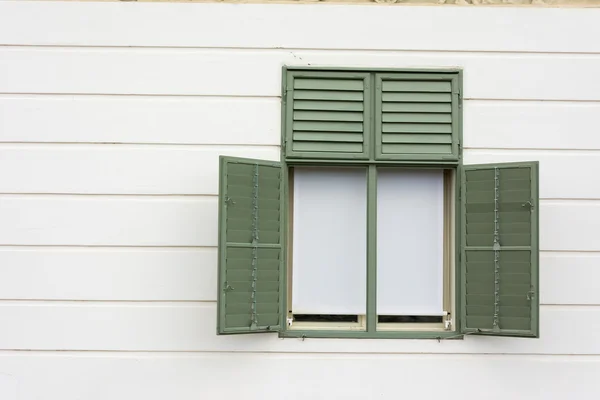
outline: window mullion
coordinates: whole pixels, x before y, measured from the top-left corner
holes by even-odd
[[[374,164],[368,166],[367,187],[367,279],[367,332],[376,332],[377,320],[376,302],[377,296],[376,290],[377,288],[377,276],[376,272],[377,266],[377,244],[376,240],[377,230],[377,170]]]

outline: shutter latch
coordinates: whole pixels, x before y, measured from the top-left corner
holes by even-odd
[[[450,313],[446,313],[444,321],[444,328],[446,331],[450,331],[452,328],[453,323],[452,318]]]

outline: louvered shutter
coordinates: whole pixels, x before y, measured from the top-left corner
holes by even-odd
[[[219,215],[218,317],[217,334],[247,333],[280,330],[280,314],[283,258],[282,249],[282,171],[279,162],[222,157],[220,167]]]
[[[459,91],[459,73],[414,73],[376,74],[375,107],[375,125],[376,159],[388,160],[457,161],[459,156],[459,126],[460,122],[459,111],[460,102]]]
[[[286,71],[286,78],[284,82],[285,122],[285,153],[287,158],[350,159],[366,159],[369,155],[370,110],[371,106],[370,79],[369,73],[300,71]]]
[[[539,294],[538,277],[538,166],[536,162],[488,165],[469,165],[463,167],[461,198],[462,205],[461,242],[461,292],[462,332],[509,336],[538,337]]]

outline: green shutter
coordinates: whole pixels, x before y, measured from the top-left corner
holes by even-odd
[[[450,73],[402,73],[376,74],[375,82],[375,125],[376,159],[386,160],[421,161],[459,161],[460,117],[459,72]]]
[[[218,315],[217,334],[247,333],[280,330],[280,314],[283,258],[282,249],[282,212],[283,208],[282,185],[282,169],[280,163],[268,161],[221,157],[220,162],[219,223],[219,258]]]
[[[462,173],[461,203],[462,211],[461,232],[461,324],[463,332],[506,336],[539,337],[538,234],[538,162],[518,163],[464,166]]]
[[[352,159],[367,159],[369,155],[370,106],[370,77],[369,73],[302,71],[292,71],[286,71],[284,83],[285,154],[287,158]]]

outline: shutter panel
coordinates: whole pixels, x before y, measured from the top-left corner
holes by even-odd
[[[286,79],[284,83],[285,119],[285,153],[287,158],[352,159],[367,159],[369,154],[370,108],[370,82],[368,73],[299,71],[287,71]]]
[[[282,186],[282,171],[280,163],[268,161],[221,157],[220,164],[219,223],[219,262],[218,313],[217,334],[223,334],[277,331],[280,327],[283,255],[282,250],[282,213],[283,207]]]
[[[462,211],[461,231],[461,324],[463,332],[505,336],[539,337],[538,237],[538,162],[520,163],[464,166],[462,174],[461,203]]]
[[[418,73],[376,74],[375,115],[376,159],[388,160],[458,161],[459,129],[460,124],[459,109],[459,72],[451,73],[432,73],[428,74]]]

